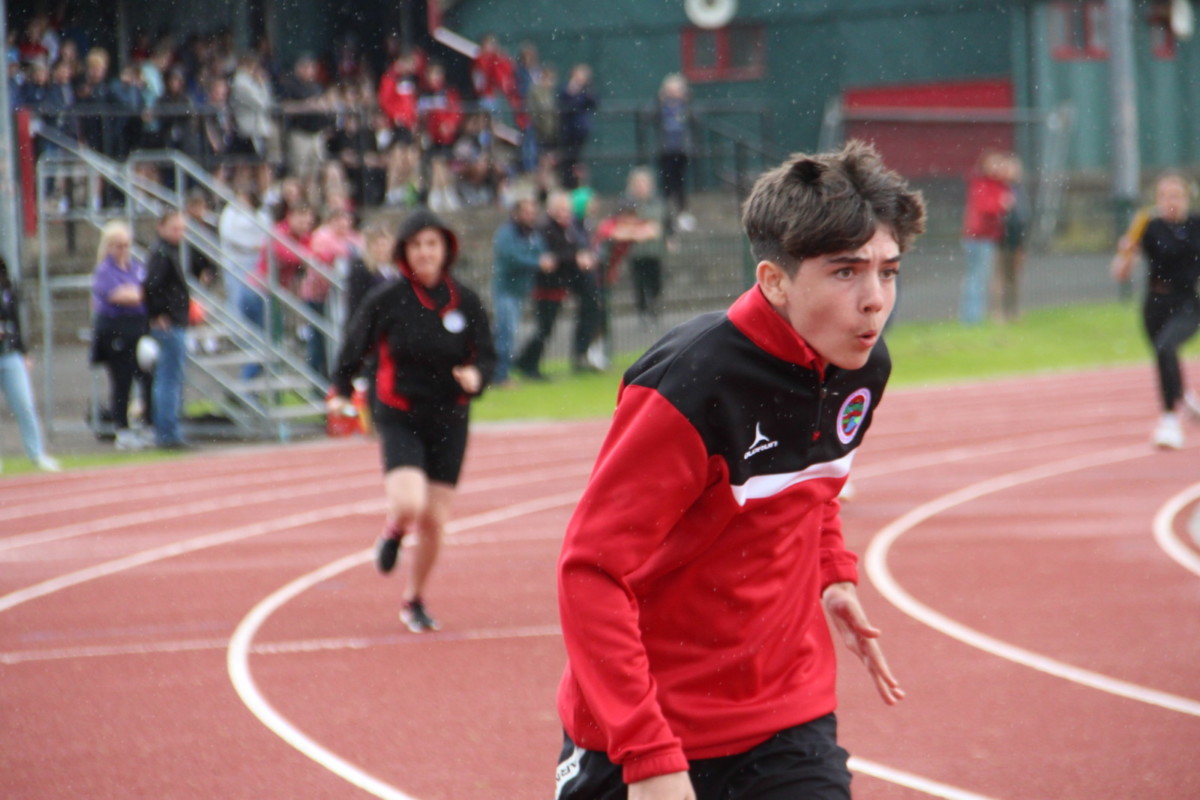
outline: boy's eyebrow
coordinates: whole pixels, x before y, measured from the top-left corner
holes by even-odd
[[[857,256],[853,254],[843,254],[831,256],[827,259],[831,263],[860,263],[869,261],[868,258]],[[886,264],[899,263],[902,257],[901,252],[884,260]]]

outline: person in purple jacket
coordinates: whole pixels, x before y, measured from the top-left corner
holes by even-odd
[[[139,450],[148,443],[130,428],[128,411],[132,385],[136,379],[140,386],[143,404],[142,421],[151,420],[151,391],[152,373],[142,369],[137,358],[138,340],[149,332],[148,320],[144,305],[142,284],[146,274],[144,263],[132,255],[132,238],[130,228],[123,221],[111,221],[102,229],[97,256],[98,263],[92,276],[92,305],[94,318],[91,363],[105,365],[109,374],[110,405],[118,450]]]

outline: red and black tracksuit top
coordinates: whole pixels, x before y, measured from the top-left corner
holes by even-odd
[[[626,372],[614,417],[587,487],[569,524],[559,563],[559,603],[568,663],[558,691],[558,709],[567,734],[581,748],[605,752],[621,766],[626,783],[688,768],[688,760],[744,753],[779,731],[825,715],[835,709],[835,655],[819,596],[833,582],[857,580],[857,557],[844,547],[837,497],[891,373],[886,346],[878,344],[864,368],[848,371],[825,365],[754,286],[725,312],[703,315],[671,331]]]
[[[368,355],[375,353],[378,357],[375,379],[376,400],[391,408],[409,411],[416,405],[435,408],[465,404],[469,399],[452,374],[453,367],[470,363],[479,368],[486,386],[494,370],[496,357],[487,314],[476,292],[446,276],[439,285],[429,290],[407,276],[380,285],[367,294],[349,324],[333,380],[338,392],[343,398],[351,395],[353,378],[359,373]]]

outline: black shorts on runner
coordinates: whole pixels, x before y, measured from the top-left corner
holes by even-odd
[[[836,717],[832,713],[805,724],[786,729],[745,753],[690,762],[689,773],[698,800],[850,800],[851,775],[847,767],[848,753],[836,742]],[[557,789],[556,800],[627,800],[627,788],[623,781],[621,767],[612,763],[605,753],[579,749],[565,734],[556,777]]]
[[[408,411],[402,411],[376,402],[373,407],[374,423],[380,438],[384,473],[400,467],[418,467],[425,473],[429,480],[454,486],[459,478],[466,450],[468,429],[468,405],[421,407]]]

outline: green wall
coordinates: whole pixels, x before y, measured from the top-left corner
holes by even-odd
[[[1174,60],[1157,59],[1151,49],[1149,30],[1146,21],[1150,4],[1143,2],[1134,5],[1134,47],[1139,116],[1139,150],[1143,167],[1150,172],[1167,167],[1193,165],[1200,161],[1200,80],[1200,41],[1177,42]],[[1110,162],[1110,65],[1108,60],[1076,61],[1054,59],[1047,36],[1049,8],[1046,2],[1037,2],[1032,10],[1030,43],[1031,83],[1027,93],[1034,108],[1049,109],[1067,103],[1074,110],[1068,166],[1077,171],[1107,172]]]
[[[749,100],[771,105],[777,143],[784,151],[815,147],[825,104],[845,87],[997,76],[1010,73],[1007,4],[937,0],[846,0],[842,2],[779,2],[775,0],[739,0],[735,22],[762,22],[766,33],[767,72],[762,80],[693,85],[696,100]],[[681,69],[680,32],[689,25],[681,0],[672,2],[565,0],[466,0],[454,8],[445,23],[471,39],[493,31],[512,52],[523,39],[535,42],[543,59],[561,67],[581,60],[593,65],[601,100],[614,103],[650,101],[664,74]]]

